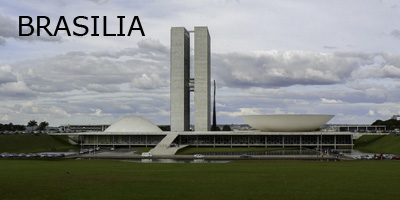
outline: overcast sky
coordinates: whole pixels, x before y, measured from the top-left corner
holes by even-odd
[[[147,118],[157,124],[170,124],[169,71],[170,28],[178,26],[193,30],[195,26],[208,26],[211,35],[212,63],[212,79],[217,81],[217,122],[221,124],[245,123],[237,116],[243,114],[280,114],[284,113],[313,114],[332,114],[337,115],[328,123],[369,124],[378,119],[385,120],[400,112],[400,2],[381,0],[346,0],[324,1],[319,0],[233,1],[228,0],[200,1],[159,1],[55,0],[0,0],[0,123],[27,124],[28,120],[48,121],[52,127],[64,124],[108,124],[126,116],[139,116]],[[60,31],[58,35],[51,37],[42,31],[40,36],[22,37],[18,35],[18,16],[31,16],[35,25],[37,16],[48,16],[51,20],[49,28],[53,33],[60,16],[65,16],[71,32],[82,30],[72,24],[75,16],[88,16],[89,20],[81,22],[89,26],[89,34],[83,37],[67,35],[65,31]],[[119,22],[117,16],[125,16],[124,29],[126,34],[134,16],[139,17],[145,36],[135,30],[130,37],[91,37],[93,20],[89,16],[107,16],[107,32],[119,33]],[[103,17],[98,20],[98,33],[103,31]]]

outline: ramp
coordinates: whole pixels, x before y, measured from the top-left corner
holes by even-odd
[[[154,155],[174,155],[178,150],[187,146],[189,145],[175,146],[171,147],[172,142],[174,141],[179,134],[177,133],[168,133],[160,142],[160,143],[156,145],[157,146],[149,151]]]

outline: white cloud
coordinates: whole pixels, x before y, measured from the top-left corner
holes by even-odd
[[[286,113],[279,108],[275,108],[274,111],[275,114],[284,114]]]
[[[213,58],[213,66],[219,66],[214,69],[218,80],[222,80],[222,85],[232,87],[246,87],[251,86],[274,87],[282,87],[294,85],[325,85],[345,83],[347,79],[351,78],[351,72],[359,67],[359,63],[362,58],[349,55],[340,55],[329,53],[319,53],[300,51],[263,51],[243,54],[241,53],[215,54]]]
[[[161,78],[158,74],[152,74],[148,75],[146,74],[142,74],[141,76],[133,78],[131,84],[130,84],[132,88],[147,89],[154,89],[163,87],[167,87],[169,86],[168,82],[165,78]]]
[[[188,2],[178,1],[153,1],[149,2],[92,0],[75,2],[63,1],[9,1],[0,8],[0,46],[0,95],[3,100],[0,104],[1,113],[24,123],[35,117],[55,121],[49,123],[97,123],[112,122],[123,116],[139,115],[164,124],[169,123],[169,59],[170,27],[183,26],[190,30],[195,25],[208,25],[212,41],[212,75],[223,90],[218,91],[217,101],[220,123],[238,122],[236,115],[250,113],[344,113],[333,121],[350,123],[374,121],[376,117],[389,117],[400,110],[397,106],[400,96],[399,72],[400,64],[400,49],[392,43],[398,40],[398,27],[389,27],[399,21],[400,13],[385,4],[378,4],[372,1],[364,3],[340,1],[334,4],[321,1],[306,2],[264,1],[239,2],[209,1]],[[147,37],[136,35],[129,37],[23,37],[17,36],[17,20],[19,15],[45,15],[51,18],[53,27],[61,14],[69,19],[81,15],[94,16],[100,14],[109,17],[109,31],[118,31],[118,23],[111,23],[115,16],[139,16]],[[5,107],[11,100],[16,108]],[[372,109],[376,115],[366,115]],[[98,30],[103,30],[100,22]],[[32,105],[22,105],[30,101]]]
[[[145,40],[138,48],[124,49],[120,51],[94,52],[95,53],[88,52],[76,51],[45,58],[40,58],[27,61],[23,61],[15,64],[15,68],[19,70],[19,74],[30,90],[48,93],[87,89],[92,91],[101,92],[116,92],[120,91],[119,85],[132,83],[132,88],[150,89],[154,89],[168,86],[169,75],[168,60],[168,51],[161,50],[167,48],[156,41]],[[2,70],[0,73],[0,80],[6,81],[11,78],[10,72]],[[9,79],[2,79],[2,74]],[[8,69],[6,66],[2,68]]]
[[[7,44],[6,43],[6,40],[2,37],[0,37],[0,46],[3,45]]]
[[[100,117],[105,116],[110,116],[110,114],[104,114],[101,109],[95,109],[95,112],[89,115],[94,116]]]
[[[15,73],[12,69],[10,65],[1,65],[0,68],[0,84],[8,83],[12,82],[16,82],[17,80],[16,74]]]
[[[0,27],[2,27],[0,30],[0,45],[3,44],[4,46],[5,42],[4,38],[12,38],[17,40],[36,41],[58,42],[62,42],[62,38],[59,36],[36,36],[36,32],[34,33],[30,36],[19,36],[19,30],[18,32],[17,22],[14,20],[5,16],[3,16],[0,12]]]
[[[110,0],[84,0],[86,1],[95,2],[93,3],[100,4],[104,4],[108,2]]]
[[[241,110],[237,112],[226,112],[224,111],[218,112],[218,115],[226,115],[232,117],[236,117],[242,115],[253,115],[262,114],[261,109],[259,108],[238,108]]]
[[[16,82],[11,82],[3,84],[0,85],[0,93],[1,93],[3,98],[31,98],[37,95],[34,92],[28,88],[25,82],[19,80]]]
[[[343,103],[343,101],[339,100],[329,99],[325,98],[321,98],[321,102],[323,103],[330,104],[336,104]]]
[[[368,113],[369,115],[374,116],[375,115],[375,111],[373,110],[369,110]]]
[[[223,108],[227,106],[224,104],[216,103],[216,108]]]
[[[7,122],[11,119],[10,118],[8,115],[4,115],[4,116],[0,118],[0,121]]]
[[[393,109],[391,108],[382,108],[378,110],[377,113],[382,116],[385,116],[389,118],[391,116],[397,112]]]
[[[117,86],[115,85],[111,85],[95,84],[88,84],[86,87],[86,89],[98,92],[106,92],[110,93],[119,92],[120,90],[121,89]]]
[[[160,43],[160,41],[158,41],[151,39],[145,39],[138,42],[138,44],[139,48],[143,49],[148,50],[151,52],[156,51],[164,53],[168,53],[168,50],[166,46]]]
[[[18,114],[39,114],[39,108],[35,103],[31,101],[26,101],[28,102],[23,102],[19,104],[14,104],[10,106],[8,106],[14,110],[12,111]]]
[[[395,29],[391,32],[391,36],[396,39],[400,39],[400,30],[396,29]]]

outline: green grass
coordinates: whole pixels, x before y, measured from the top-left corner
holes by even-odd
[[[281,148],[282,147],[274,148],[254,147],[232,147],[234,148],[226,147],[215,147],[217,148],[209,147],[197,147],[199,148],[193,147],[185,147],[185,148],[178,150],[179,151],[175,154],[181,155],[186,154],[205,153],[224,152],[244,152],[263,151],[268,151],[284,149],[291,150],[298,149],[300,149],[295,147]]]
[[[354,144],[356,149],[363,151],[377,153],[385,153],[400,154],[400,136],[398,136],[394,134],[384,136],[380,135],[365,135],[356,140]]]
[[[0,199],[308,199],[386,199],[399,199],[398,189],[400,185],[400,161],[352,161],[330,162],[298,161],[242,161],[222,164],[210,163],[197,164],[185,163],[135,163],[115,161],[93,160],[69,160],[55,161],[33,160],[0,160]]]
[[[67,136],[51,136],[42,134],[40,135],[28,134],[26,135],[0,135],[0,152],[19,153],[30,153],[46,151],[60,151],[72,148],[74,148],[74,146],[67,142]]]

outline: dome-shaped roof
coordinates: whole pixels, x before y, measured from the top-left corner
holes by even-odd
[[[144,118],[140,117],[125,117],[112,124],[112,125],[107,128],[104,132],[162,132],[162,130],[156,125],[150,121]]]

